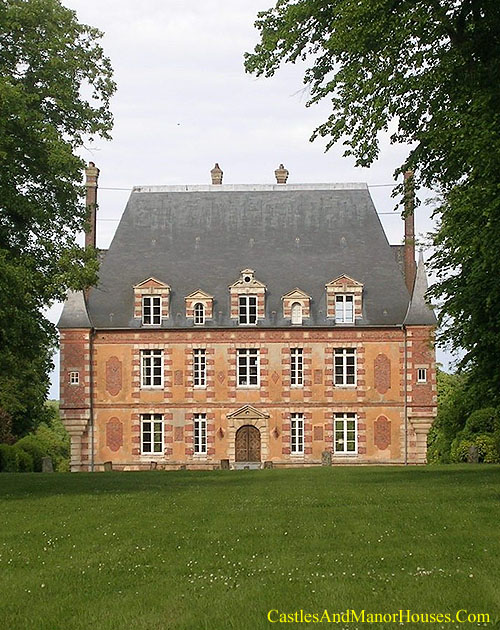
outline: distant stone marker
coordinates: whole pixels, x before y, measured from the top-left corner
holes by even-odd
[[[478,463],[479,461],[479,456],[478,447],[474,445],[469,446],[467,461],[469,463]]]
[[[331,466],[332,461],[331,452],[326,450],[322,452],[322,456],[321,460],[322,466]]]
[[[112,471],[112,461],[107,461],[105,462],[104,463],[104,471],[109,472],[107,471]]]
[[[50,473],[54,472],[53,464],[52,459],[51,457],[43,457],[42,460],[42,472],[46,473]]]

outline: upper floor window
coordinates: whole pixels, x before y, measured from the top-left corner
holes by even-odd
[[[142,321],[143,325],[161,325],[161,296],[155,295],[144,295],[142,298]]]
[[[207,422],[205,413],[198,413],[194,415],[194,454],[207,454]]]
[[[141,387],[163,387],[163,351],[160,349],[156,349],[152,350],[141,350]]]
[[[356,384],[356,348],[339,348],[334,350],[334,385],[355,386]]]
[[[299,413],[291,413],[291,454],[304,454],[304,419],[303,414]]]
[[[193,352],[193,383],[194,387],[206,387],[206,349],[195,349]]]
[[[201,302],[197,302],[194,306],[194,324],[197,325],[203,325],[205,322],[205,306]]]
[[[302,324],[303,315],[303,311],[302,306],[299,302],[294,302],[291,307],[291,323],[294,324],[298,325]]]
[[[239,323],[245,325],[253,325],[257,323],[257,296],[251,295],[239,295]]]
[[[80,381],[80,376],[78,371],[73,371],[69,372],[69,383],[72,385],[79,385]]]
[[[144,454],[154,454],[159,455],[163,454],[164,448],[164,440],[163,419],[161,414],[141,414],[141,452]]]
[[[426,383],[427,381],[427,369],[425,368],[418,368],[417,373],[417,383]]]
[[[357,454],[357,421],[355,413],[336,413],[334,416],[334,449],[335,453],[344,453]]]
[[[237,353],[238,375],[238,386],[259,386],[259,349],[238,349]]]
[[[290,369],[290,382],[291,386],[303,386],[303,348],[292,348],[290,351],[291,364]]]
[[[350,294],[335,294],[335,323],[354,323],[354,296]]]

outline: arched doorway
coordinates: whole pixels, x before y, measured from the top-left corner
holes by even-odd
[[[236,431],[235,444],[235,462],[261,462],[261,437],[259,429],[251,425],[244,425]]]

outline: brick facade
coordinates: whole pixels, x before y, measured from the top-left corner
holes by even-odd
[[[405,463],[405,453],[409,463],[424,463],[426,434],[435,414],[436,390],[434,353],[432,347],[432,326],[414,326],[405,333],[401,328],[385,329],[261,329],[97,331],[91,340],[90,331],[65,329],[61,336],[61,412],[72,438],[72,470],[89,470],[91,465],[90,436],[94,434],[93,455],[94,469],[101,470],[107,460],[117,469],[166,468],[212,468],[227,458],[234,465],[236,431],[247,423],[259,428],[261,439],[261,461],[272,461],[277,466],[318,465],[324,450],[332,452],[332,464]],[[357,454],[334,452],[334,413],[354,413],[357,421]],[[141,454],[141,418],[142,414],[160,414],[163,420],[164,448],[161,454]],[[258,349],[260,357],[260,387],[238,387],[237,370],[237,349]],[[163,388],[142,388],[140,372],[141,350],[163,350]],[[356,349],[356,386],[334,386],[334,351],[337,347]],[[304,447],[302,454],[291,454],[290,418],[293,413],[302,414],[304,421]],[[303,348],[303,386],[290,387],[290,353],[292,348]],[[193,349],[204,349],[206,361],[206,387],[193,387]],[[194,414],[206,414],[206,454],[194,454]],[[405,439],[404,372],[407,376],[407,435]],[[417,383],[418,367],[426,367],[427,383]],[[79,385],[69,384],[70,371],[80,371]],[[94,426],[90,423],[91,391]],[[92,384],[89,378],[92,354]]]

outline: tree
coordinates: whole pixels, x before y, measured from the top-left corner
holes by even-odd
[[[409,144],[409,156],[394,175],[411,168],[415,173],[415,183],[436,190],[439,226],[434,236],[435,252],[430,262],[439,279],[430,291],[441,303],[442,340],[466,352],[461,366],[474,369],[485,396],[494,403],[500,403],[500,282],[500,178],[500,5],[494,0],[279,0],[275,7],[259,14],[256,23],[261,38],[253,53],[245,54],[245,70],[258,76],[272,76],[282,63],[310,60],[303,79],[310,91],[309,106],[328,97],[333,108],[330,117],[314,131],[311,139],[327,137],[327,149],[339,141],[346,146],[345,155],[354,155],[357,165],[368,166],[378,155],[380,133],[396,126],[390,141]]]
[[[58,0],[4,0],[0,5],[0,411],[12,417],[12,433],[18,436],[28,432],[43,415],[52,353],[56,339],[55,327],[43,317],[43,310],[55,300],[63,298],[68,288],[81,289],[95,282],[97,266],[96,252],[83,250],[76,243],[75,236],[85,226],[86,214],[82,176],[84,163],[78,152],[96,136],[108,138],[113,123],[108,104],[115,89],[110,62],[99,44],[101,34],[98,30],[79,23],[74,12],[62,6]]]

